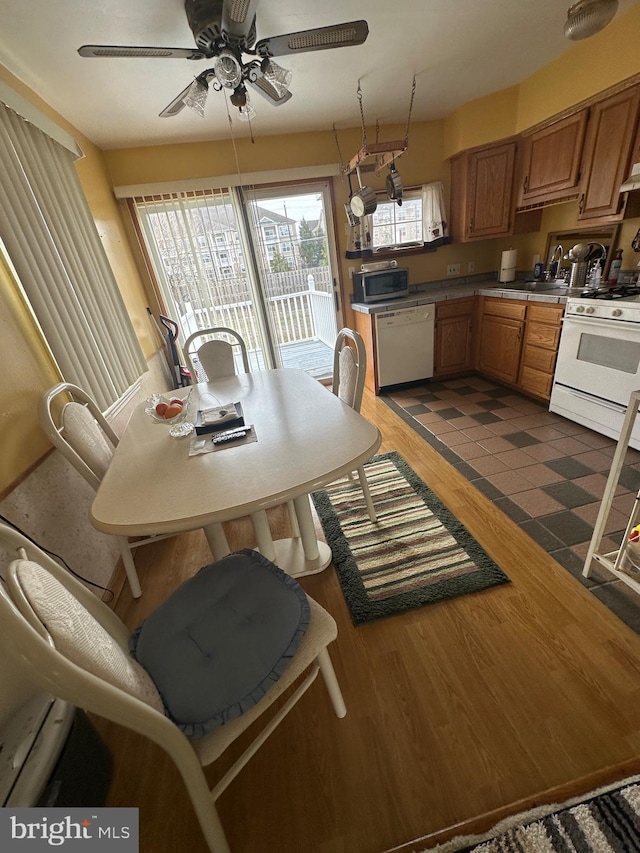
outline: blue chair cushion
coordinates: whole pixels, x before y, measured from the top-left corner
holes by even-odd
[[[190,737],[199,737],[244,713],[259,701],[285,670],[309,624],[310,610],[306,595],[298,583],[259,553],[249,549],[230,555],[202,569],[192,578],[181,585],[132,635],[129,643],[132,654],[151,676],[163,700],[166,714]]]

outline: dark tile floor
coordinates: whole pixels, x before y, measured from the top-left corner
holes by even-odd
[[[442,382],[432,381],[391,391],[382,398],[476,487],[631,627],[640,634],[640,596],[599,565],[588,579],[583,577],[582,570],[616,446],[615,441],[548,411],[547,407],[496,383],[476,376]],[[600,550],[606,552],[619,547],[640,483],[640,452],[629,448]]]

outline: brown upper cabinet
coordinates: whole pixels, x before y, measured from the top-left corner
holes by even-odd
[[[618,190],[629,172],[640,106],[640,86],[634,86],[597,103],[591,108],[584,149],[579,201],[578,221],[597,219],[603,221],[619,219],[628,198]]]
[[[465,151],[451,159],[451,222],[453,239],[462,242],[510,234],[512,214],[512,197],[515,165],[516,141],[512,140]]]
[[[518,167],[519,183],[517,198],[517,207],[521,208],[533,204],[546,203],[566,198],[577,197],[579,189],[581,160],[582,156],[589,109],[583,109],[573,114],[550,124],[531,133],[524,132],[519,144]]]

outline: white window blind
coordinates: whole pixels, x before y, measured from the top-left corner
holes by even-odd
[[[105,411],[148,369],[98,234],[73,164],[74,154],[0,103],[0,235],[52,353],[65,380],[83,387]]]

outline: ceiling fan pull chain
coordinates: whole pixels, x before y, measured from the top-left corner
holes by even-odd
[[[362,89],[361,91],[360,80],[358,80],[358,84],[357,95],[359,102],[360,113],[361,117],[362,137],[362,145],[363,149],[367,149],[367,143],[365,123],[363,108]]]
[[[409,109],[408,115],[407,124],[405,135],[405,141],[408,142],[409,131],[412,111],[414,99],[416,88],[416,78],[414,74],[412,86]]]

